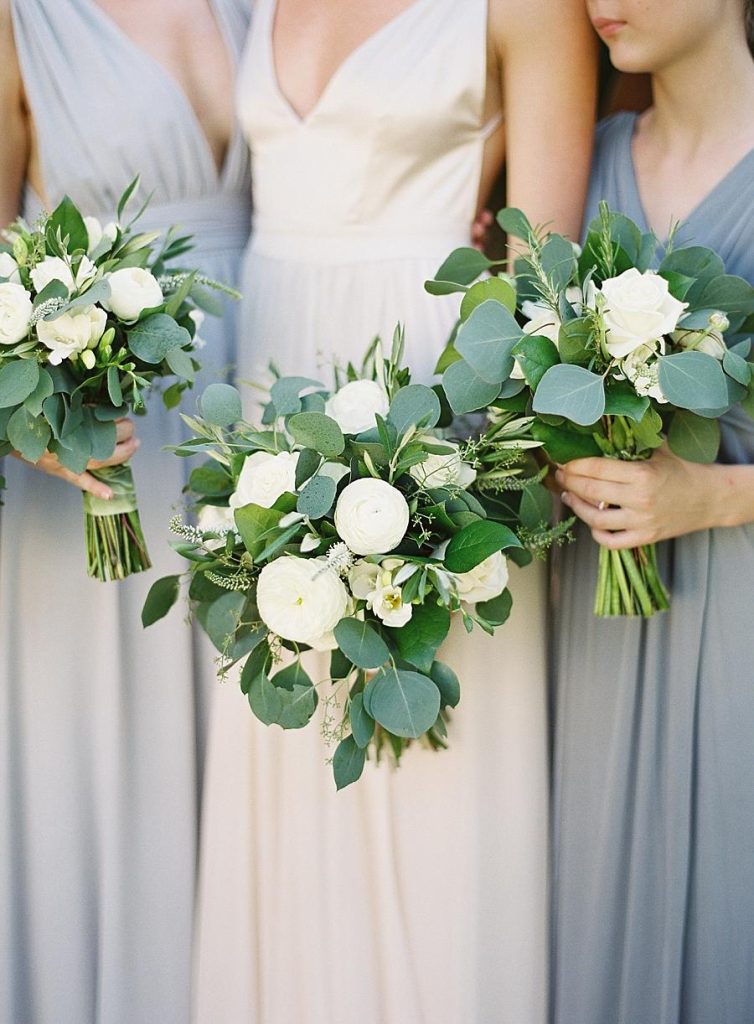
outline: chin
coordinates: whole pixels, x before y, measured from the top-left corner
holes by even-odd
[[[653,60],[647,49],[636,44],[621,40],[617,40],[608,47],[612,65],[621,72],[633,74],[652,74],[657,68],[657,60]]]

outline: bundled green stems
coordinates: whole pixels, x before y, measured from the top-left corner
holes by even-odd
[[[92,475],[112,489],[113,497],[109,500],[99,499],[88,493],[84,495],[85,537],[88,575],[102,581],[121,580],[134,573],[148,569],[151,565],[140,520],[131,468],[128,464],[91,471]]]

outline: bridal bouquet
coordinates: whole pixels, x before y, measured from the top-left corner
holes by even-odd
[[[221,654],[221,671],[241,662],[240,683],[255,715],[264,723],[292,730],[308,725],[319,703],[318,689],[326,685],[325,739],[337,742],[332,763],[338,789],[360,778],[369,748],[391,750],[397,760],[408,741],[422,738],[434,748],[445,745],[445,710],[460,701],[460,680],[436,656],[455,616],[490,633],[506,621],[511,608],[506,554],[524,562],[528,555],[514,529],[518,519],[504,495],[542,489],[528,452],[540,444],[530,437],[530,420],[503,413],[481,434],[466,442],[446,437],[450,416],[439,391],[410,382],[408,371],[400,368],[402,337],[397,333],[390,360],[373,348],[360,374],[353,370],[330,391],[312,379],[282,376],[273,383],[260,430],[241,420],[240,393],[226,385],[213,384],[202,394],[198,418],[184,417],[196,436],[175,450],[179,456],[206,452],[211,461],[193,471],[189,487],[196,497],[197,526],[173,520],[177,550],[190,561],[188,593],[197,618]],[[163,616],[179,596],[180,576],[170,576],[154,584],[142,613],[145,626]],[[329,653],[325,664],[302,657],[309,650]]]
[[[160,241],[160,232],[136,234],[132,226],[144,208],[127,224],[101,225],[95,218],[85,217],[67,196],[52,213],[31,226],[18,220],[0,240],[0,456],[14,450],[33,464],[48,450],[71,472],[82,473],[90,459],[104,460],[112,454],[116,441],[115,419],[144,410],[144,394],[162,377],[176,378],[162,395],[168,407],[178,403],[182,391],[192,383],[197,365],[192,357],[198,305],[216,308],[201,284],[215,285],[190,272],[168,271],[165,264],[187,250],[190,240],[171,231]],[[130,467],[125,465],[91,471],[115,492],[109,502],[84,494],[87,573],[101,580],[120,579],[149,567]],[[117,212],[119,220],[138,183],[135,179],[121,198]]]
[[[556,463],[593,455],[628,460],[644,460],[665,441],[681,459],[713,463],[720,447],[720,417],[738,403],[752,403],[751,339],[741,336],[754,310],[754,288],[744,280],[726,274],[719,256],[700,246],[674,247],[672,237],[658,261],[658,239],[604,204],[590,226],[582,252],[563,236],[535,230],[520,211],[508,208],[498,216],[503,229],[526,241],[526,253],[517,261],[515,280],[495,282],[498,292],[473,312],[453,343],[454,358],[445,375],[450,399],[457,388],[460,402],[477,403],[481,397],[517,396],[536,416],[533,432]],[[669,597],[658,571],[654,545],[632,550],[601,550],[594,611],[597,616],[650,615],[669,606]]]

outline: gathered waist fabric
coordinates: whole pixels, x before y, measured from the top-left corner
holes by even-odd
[[[460,223],[434,231],[419,229],[414,233],[406,230],[405,226],[369,226],[357,225],[342,227],[331,233],[310,231],[294,227],[287,229],[270,229],[256,221],[253,227],[250,248],[250,253],[268,258],[285,260],[290,263],[315,264],[335,264],[402,259],[420,259],[441,261],[455,248],[469,244],[470,228],[468,223]]]

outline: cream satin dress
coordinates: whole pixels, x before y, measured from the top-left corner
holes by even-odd
[[[315,723],[295,734],[265,727],[254,718],[233,680],[218,690],[210,749],[203,836],[195,1011],[198,1024],[543,1024],[546,980],[546,756],[544,590],[542,567],[534,566],[514,579],[515,613],[498,638],[453,636],[442,653],[462,679],[463,699],[451,722],[449,751],[409,750],[399,770],[369,763],[361,781],[338,795],[326,759],[331,755]],[[239,79],[239,113],[252,153],[255,223],[246,263],[239,367],[252,380],[271,358],[286,373],[317,375],[329,382],[332,359],[357,360],[377,332],[388,340],[398,319],[406,325],[407,355],[416,380],[427,380],[457,316],[458,297],[431,298],[422,287],[452,248],[467,243],[476,205],[484,147],[492,125],[484,125],[487,0],[417,0],[364,43],[338,69],[311,114],[301,119],[286,101],[276,80],[271,42],[274,0],[260,0]],[[326,666],[314,657],[308,668],[321,679]]]

